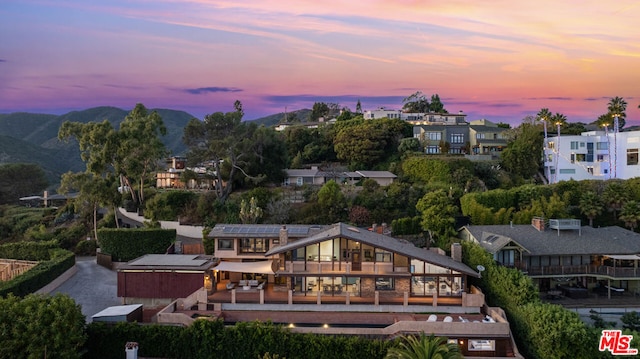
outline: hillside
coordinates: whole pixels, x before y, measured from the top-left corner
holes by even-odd
[[[96,107],[80,111],[74,111],[60,116],[47,114],[20,113],[0,114],[0,164],[7,163],[35,163],[41,166],[45,171],[49,180],[56,184],[61,174],[70,171],[84,171],[84,165],[81,159],[76,141],[62,142],[57,137],[60,126],[66,121],[83,122],[100,122],[106,119],[117,129],[129,111],[113,107]],[[167,134],[162,140],[172,155],[180,155],[185,153],[186,147],[182,141],[183,129],[193,116],[185,112],[166,109],[150,109],[156,111],[160,114],[167,129]]]
[[[293,111],[286,113],[283,112],[260,118],[251,121],[251,122],[268,127],[274,126],[281,122],[290,122],[293,117],[301,122],[308,122],[311,113],[311,109],[300,109],[302,110]],[[284,121],[286,116],[288,121]]]

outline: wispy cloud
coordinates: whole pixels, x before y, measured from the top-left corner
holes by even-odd
[[[5,60],[5,59],[0,59],[0,63],[8,62]]]
[[[219,92],[225,93],[242,92],[243,90],[239,88],[231,87],[203,87],[199,88],[185,89],[183,91],[190,94],[194,94],[196,95],[210,93],[221,93]]]

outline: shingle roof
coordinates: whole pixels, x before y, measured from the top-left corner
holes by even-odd
[[[537,256],[546,255],[596,255],[619,254],[640,254],[640,234],[616,226],[597,228],[583,226],[580,231],[560,231],[549,229],[541,232],[531,225],[498,225],[476,226],[471,225],[464,227],[488,252],[496,253],[511,240],[526,249],[525,255]],[[491,244],[486,240],[493,235],[498,237]]]
[[[337,223],[322,231],[314,235],[280,246],[273,248],[266,253],[266,256],[282,253],[301,247],[327,240],[335,238],[348,238],[393,252],[440,266],[473,276],[478,277],[477,273],[464,264],[456,261],[448,256],[414,246],[412,243],[402,240],[348,225],[343,223]]]

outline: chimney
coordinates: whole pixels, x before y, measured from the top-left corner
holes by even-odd
[[[543,232],[545,229],[544,217],[533,217],[532,220],[532,226],[538,230],[538,231]]]
[[[283,225],[280,230],[279,233],[279,241],[280,245],[286,245],[288,242],[288,231],[286,225]]]
[[[454,261],[458,262],[462,262],[462,248],[460,243],[453,243],[451,246],[451,257]]]

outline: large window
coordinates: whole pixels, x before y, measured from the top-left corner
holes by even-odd
[[[441,132],[426,132],[425,135],[425,140],[436,141],[440,141],[441,139]]]
[[[577,146],[579,146],[579,142],[577,141],[571,141],[570,146],[571,150],[576,150],[580,147]]]
[[[596,145],[596,150],[607,150],[608,148],[609,147],[607,142],[597,142]]]
[[[451,134],[451,143],[456,144],[464,143],[464,135],[462,134]]]
[[[233,248],[233,239],[218,239],[218,250],[232,250]]]
[[[439,151],[439,146],[435,146],[429,145],[431,146],[426,146],[425,151],[426,153],[431,154],[437,154],[441,151]]]
[[[240,253],[266,253],[269,249],[269,243],[268,239],[256,238],[242,238],[241,241]]]

